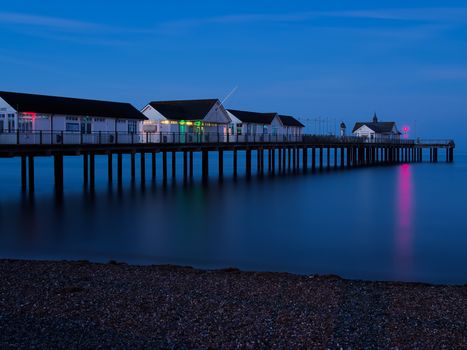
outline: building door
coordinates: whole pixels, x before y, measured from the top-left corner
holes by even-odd
[[[81,133],[84,134],[91,134],[92,130],[92,119],[86,117],[81,120]]]

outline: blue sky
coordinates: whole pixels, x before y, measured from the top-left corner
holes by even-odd
[[[467,125],[467,5],[465,1],[336,1],[159,1],[116,2],[112,1],[18,1],[3,2],[0,11],[0,89],[69,96],[128,101],[141,108],[148,100],[223,97],[238,85],[236,92],[226,103],[228,107],[292,114],[305,120],[313,129],[317,117],[339,121],[344,119],[350,126],[355,120],[369,119],[375,110],[381,118],[416,127],[418,136],[429,138],[455,137],[459,144],[467,147],[466,133]]]

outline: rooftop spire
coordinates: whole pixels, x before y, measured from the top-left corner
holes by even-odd
[[[378,118],[375,112],[373,118],[373,123],[378,123]]]

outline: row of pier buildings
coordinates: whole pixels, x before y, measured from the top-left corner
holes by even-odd
[[[267,113],[227,109],[219,99],[160,101],[150,102],[140,110],[128,103],[115,102],[0,91],[0,144],[97,143],[107,144],[116,143],[177,143],[222,142],[288,142],[301,141],[304,125],[294,117],[273,112]],[[353,131],[355,136],[373,138],[377,137],[396,138],[400,135],[394,123],[380,123],[375,116],[372,123],[357,123]],[[345,125],[341,123],[341,136],[345,136]]]

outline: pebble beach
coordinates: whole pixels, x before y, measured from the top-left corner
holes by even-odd
[[[283,273],[243,272],[236,269],[212,270],[200,270],[189,267],[167,266],[135,266],[118,263],[98,264],[85,261],[67,262],[0,260],[0,349],[28,348],[45,349],[88,349],[92,348],[133,349],[212,349],[265,348],[290,349],[297,348],[320,349],[467,349],[467,285],[448,286],[411,283],[359,281],[346,280],[336,276],[306,276]]]

